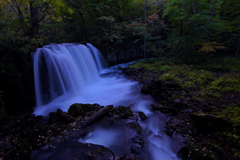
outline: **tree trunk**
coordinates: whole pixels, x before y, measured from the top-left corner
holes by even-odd
[[[235,58],[237,58],[239,52],[240,44],[240,30],[239,32],[239,37],[238,46]]]
[[[37,1],[33,0],[35,1],[31,1],[30,4],[31,21],[31,25],[32,27],[30,31],[30,35],[31,37],[38,33],[39,25],[39,16],[38,7],[40,7],[36,4],[33,4]]]
[[[144,21],[145,27],[144,40],[144,60],[146,56],[146,5],[145,0],[143,0],[144,6]]]
[[[213,18],[215,10],[215,8],[217,1],[214,1],[214,5],[213,3],[214,7],[212,9],[211,19],[210,20],[210,25],[213,21]],[[208,38],[207,38],[209,42],[210,39],[210,35],[212,34],[210,34],[212,29],[213,28],[209,27],[208,32]]]

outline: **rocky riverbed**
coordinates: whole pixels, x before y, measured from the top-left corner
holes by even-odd
[[[98,104],[82,104],[76,103],[69,107],[68,112],[64,112],[60,109],[50,113],[48,118],[41,116],[34,116],[31,110],[27,113],[5,117],[1,122],[0,159],[97,159],[112,159],[125,160],[130,159],[132,160],[145,159],[150,156],[148,152],[145,148],[145,142],[142,136],[142,129],[138,122],[146,121],[147,117],[143,112],[132,113],[131,106],[120,106],[116,108],[112,106],[101,106]],[[137,69],[122,69],[124,74],[131,79],[139,82],[142,86],[141,92],[144,94],[149,94],[155,99],[156,103],[150,105],[153,112],[165,114],[168,118],[164,130],[169,137],[173,137],[178,134],[183,135],[185,146],[180,149],[177,156],[185,160],[193,159],[198,160],[206,159],[215,160],[240,159],[232,149],[237,148],[238,143],[233,141],[225,133],[237,133],[233,135],[239,135],[239,121],[235,119],[212,114],[213,111],[219,110],[223,110],[222,103],[234,103],[239,104],[239,94],[224,94],[223,98],[225,101],[212,98],[196,99],[194,94],[198,92],[198,88],[182,88],[179,83],[172,81],[161,81],[156,78],[161,77],[162,73],[157,73],[146,71],[143,68]],[[126,129],[125,133],[129,136],[124,156],[117,156],[108,148],[103,146],[90,143],[79,142],[80,139],[84,139],[89,133],[94,125],[99,125],[108,127],[115,126],[122,127]]]

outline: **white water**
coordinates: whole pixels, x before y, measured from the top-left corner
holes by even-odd
[[[97,103],[104,106],[113,104],[115,108],[120,105],[127,106],[131,106],[132,112],[142,111],[148,116],[147,120],[139,122],[143,130],[143,137],[146,142],[145,145],[145,149],[151,154],[146,160],[152,159],[155,160],[177,160],[176,153],[182,147],[182,143],[179,143],[179,136],[175,140],[167,136],[163,131],[163,129],[168,118],[162,114],[152,113],[150,109],[150,104],[154,102],[151,97],[147,95],[142,95],[140,91],[141,87],[139,83],[131,81],[123,77],[115,67],[107,68],[103,69],[104,63],[100,53],[95,47],[90,44],[86,46],[77,44],[59,44],[55,45],[49,45],[39,49],[37,51],[33,56],[34,64],[34,72],[36,96],[36,107],[34,111],[34,115],[48,115],[51,111],[55,112],[57,108],[61,108],[62,110],[67,112],[70,105],[74,103]],[[131,141],[134,135],[131,131],[122,131],[122,129],[116,128],[105,128],[97,125],[84,140],[80,140],[81,142],[97,144],[103,145],[110,148],[118,156],[123,156],[124,152],[123,146],[127,146],[127,142]],[[122,64],[121,67],[125,67],[128,64]],[[100,76],[99,72],[105,75],[106,76]],[[124,142],[120,139],[125,139],[125,144]]]

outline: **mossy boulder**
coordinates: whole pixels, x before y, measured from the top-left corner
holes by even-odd
[[[83,116],[87,113],[94,110],[98,110],[99,105],[85,104],[79,103],[76,103],[72,104],[68,110],[68,113],[72,115],[73,117],[82,116]]]
[[[133,114],[130,108],[128,107],[120,106],[116,108],[113,108],[110,113],[112,117],[113,116],[115,118],[125,119],[130,117],[134,115]]]

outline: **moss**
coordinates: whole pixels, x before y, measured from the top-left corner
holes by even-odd
[[[218,92],[216,91],[210,91],[207,89],[203,87],[202,87],[199,93],[199,97],[200,96],[204,98],[210,97],[220,99],[222,95]]]
[[[210,90],[214,90],[224,92],[240,92],[240,75],[232,75],[226,74],[220,77],[220,78],[216,80],[211,83],[210,84],[208,88]]]
[[[167,72],[171,70],[172,68],[172,67],[168,65],[165,65],[161,67],[160,70],[160,71]]]
[[[140,61],[129,66],[127,67],[132,68],[139,68],[144,67],[144,69],[148,71],[159,72],[162,66],[164,66],[166,63],[165,62],[160,60],[155,60],[147,59],[143,61]],[[167,67],[168,69],[170,68],[168,67]],[[165,68],[166,70],[166,67]]]
[[[230,107],[227,107],[220,112],[213,113],[219,116],[233,118],[239,120],[240,120],[240,107],[228,106]]]
[[[212,81],[215,79],[213,75],[213,74],[208,71],[202,70],[198,71],[196,71],[188,72],[186,77],[192,82],[196,84],[201,84],[201,85],[210,83]]]
[[[159,80],[163,82],[166,81],[172,81],[177,83],[183,81],[174,74],[168,73],[166,73],[162,75],[159,79]]]

